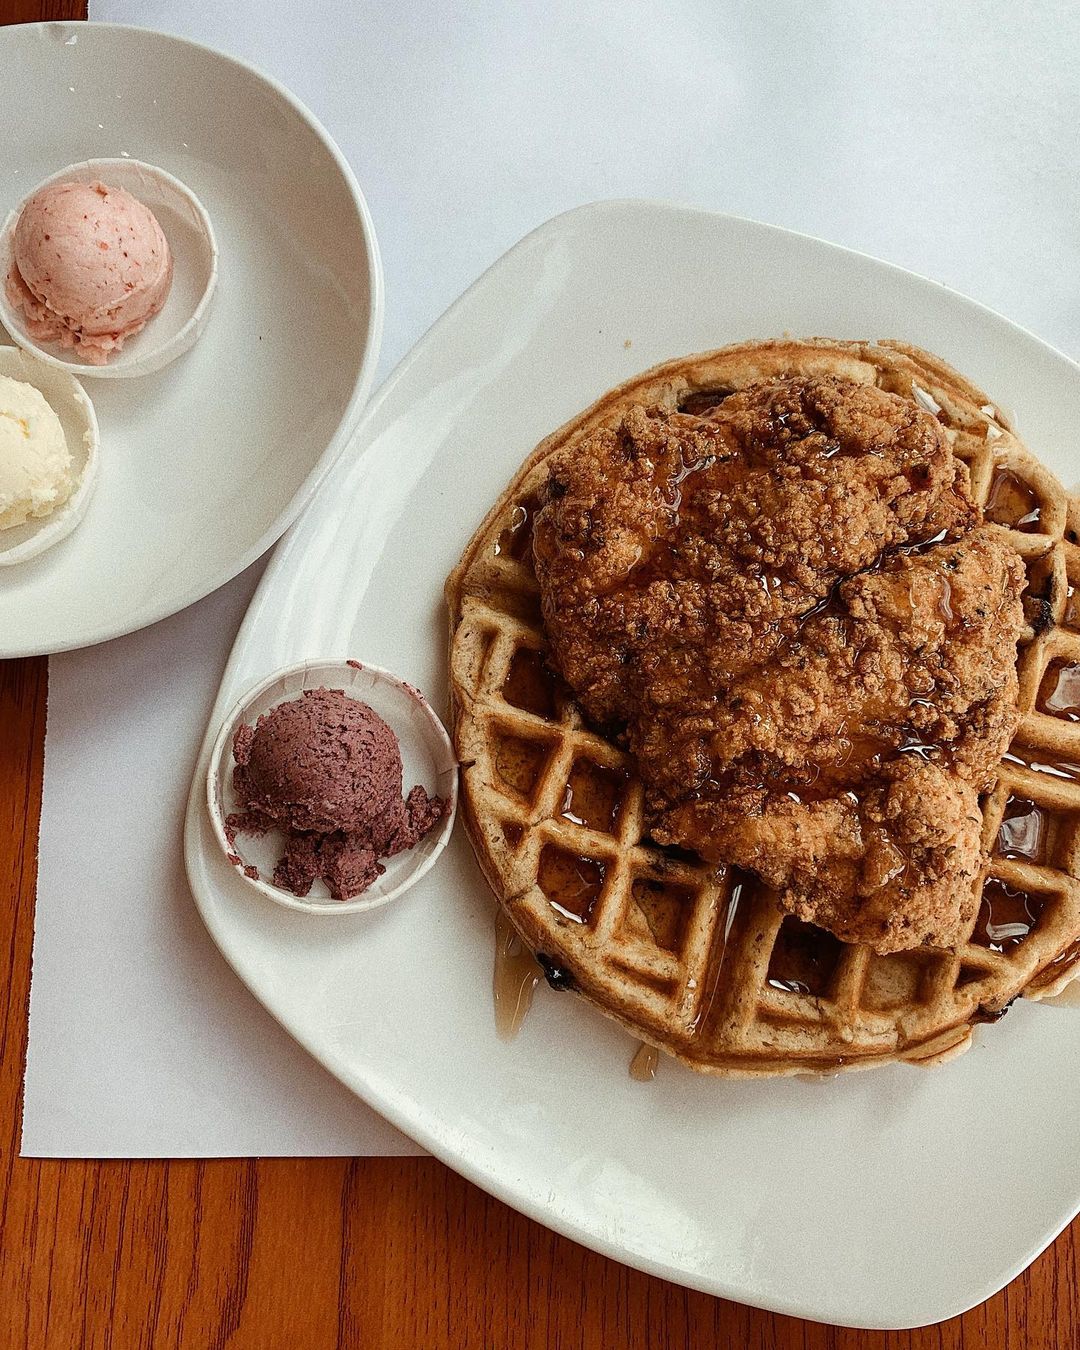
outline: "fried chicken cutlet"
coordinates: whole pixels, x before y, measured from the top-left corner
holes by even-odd
[[[552,658],[594,724],[627,738],[644,782],[653,838],[758,872],[789,912],[884,953],[922,944],[953,945],[978,903],[976,881],[982,867],[979,794],[988,788],[1018,722],[1015,649],[1022,622],[1023,565],[1000,531],[983,525],[962,465],[935,417],[896,395],[834,376],[763,379],[695,415],[633,407],[619,424],[591,433],[555,461],[535,524],[533,551]]]

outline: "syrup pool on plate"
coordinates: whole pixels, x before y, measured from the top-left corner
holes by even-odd
[[[522,942],[506,915],[499,908],[495,921],[495,960],[493,980],[493,991],[496,1028],[501,1039],[509,1040],[514,1038],[528,1015],[536,987],[542,976],[541,968]]]

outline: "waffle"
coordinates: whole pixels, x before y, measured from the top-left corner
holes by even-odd
[[[655,367],[609,393],[538,446],[480,526],[447,583],[454,738],[462,769],[464,819],[477,859],[497,899],[555,988],[575,989],[634,1033],[699,1070],[732,1076],[831,1072],[893,1061],[940,1062],[966,1049],[976,1023],[997,1020],[1019,994],[1036,999],[1059,993],[1080,968],[1080,577],[1080,506],[1021,444],[1007,414],[936,357],[902,344],[815,340],[746,343]],[[637,403],[695,412],[754,379],[782,373],[836,374],[911,398],[942,421],[956,453],[969,467],[974,495],[1022,556],[1028,574],[1018,664],[1022,719],[995,786],[983,799],[983,843],[988,855],[980,909],[964,942],[951,950],[921,948],[885,956],[783,914],[773,893],[751,874],[706,865],[695,856],[651,842],[644,819],[643,790],[630,755],[589,728],[566,687],[549,670],[530,545],[531,520],[551,455]]]

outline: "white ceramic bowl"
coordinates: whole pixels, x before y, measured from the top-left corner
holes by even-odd
[[[286,89],[242,62],[163,33],[94,23],[47,24],[0,27],[0,53],[8,103],[21,111],[0,141],[0,220],[61,165],[125,157],[159,166],[196,192],[213,221],[221,268],[209,322],[198,342],[179,359],[138,379],[94,378],[91,388],[106,453],[86,518],[61,546],[0,575],[0,659],[80,647],[128,633],[166,617],[219,587],[266,551],[290,525],[348,442],[375,374],[382,323],[382,273],[371,219],[353,173],[323,128]],[[132,342],[150,339],[160,315]]]
[[[16,347],[0,347],[0,374],[32,385],[42,393],[60,421],[72,458],[72,469],[75,485],[68,499],[48,516],[0,531],[0,568],[26,562],[50,548],[70,533],[84,516],[96,481],[99,459],[99,430],[93,404],[80,383],[69,373],[55,369]]]
[[[81,361],[77,351],[63,349],[58,343],[38,341],[29,334],[22,313],[10,303],[4,284],[0,284],[0,321],[18,344],[48,363],[83,377],[118,379],[147,375],[167,365],[192,347],[206,326],[217,281],[218,252],[210,217],[196,194],[176,177],[156,166],[127,157],[92,159],[68,166],[39,182],[7,216],[0,230],[0,283],[7,277],[12,266],[15,229],[25,203],[42,188],[67,182],[94,183],[125,189],[154,212],[172,250],[174,268],[171,289],[163,309],[102,366]]]
[[[377,909],[401,895],[425,875],[444,849],[452,831],[457,805],[457,760],[447,732],[421,692],[384,669],[366,664],[337,661],[305,661],[276,672],[242,697],[220,728],[210,759],[206,777],[206,801],[213,829],[220,847],[250,887],[280,905],[309,913],[341,915]],[[385,870],[364,893],[345,902],[332,899],[324,882],[316,881],[307,897],[299,897],[266,881],[282,852],[283,837],[274,830],[263,836],[239,835],[231,843],[225,832],[225,818],[239,807],[233,789],[233,737],[241,723],[253,724],[260,715],[308,689],[337,688],[371,707],[398,736],[403,765],[403,788],[406,793],[416,782],[448,801],[448,808],[441,822],[412,848],[383,861]],[[253,865],[260,875],[251,877],[243,869]]]

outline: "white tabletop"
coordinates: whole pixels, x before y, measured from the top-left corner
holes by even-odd
[[[600,197],[662,197],[786,225],[876,254],[968,292],[1071,353],[1080,352],[1080,183],[1073,144],[1080,119],[1080,13],[1047,3],[1019,7],[1001,0],[952,4],[773,0],[678,0],[629,6],[610,0],[387,4],[382,0],[188,0],[90,0],[91,18],[162,27],[247,58],[290,86],[328,127],[352,163],[373,211],[387,273],[383,375],[459,292],[521,235],[557,211]],[[180,807],[211,695],[252,585],[248,575],[188,612],[140,635],[52,662],[24,1150],[52,1154],[178,1154],[391,1151],[403,1143],[306,1059],[235,982],[197,923],[179,865]]]

